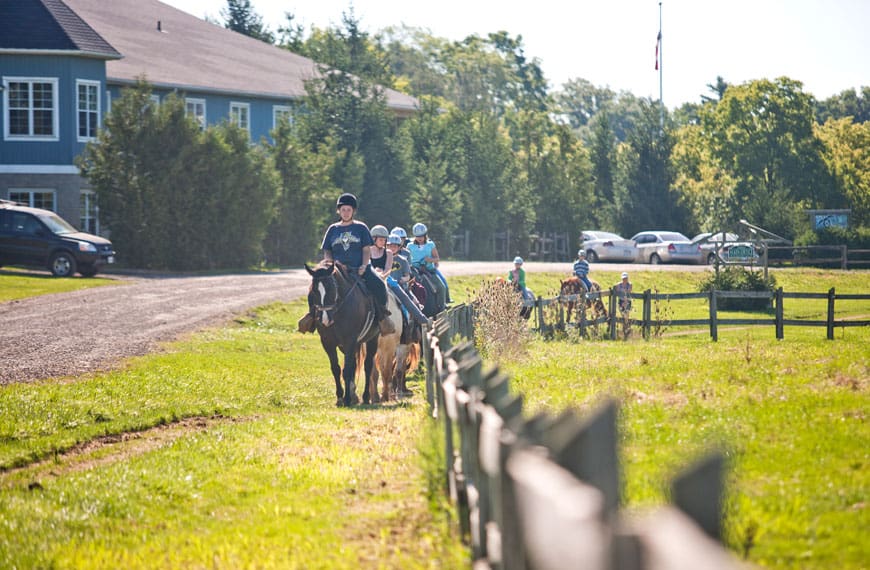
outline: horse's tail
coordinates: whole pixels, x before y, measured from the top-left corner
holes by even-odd
[[[406,373],[409,374],[414,372],[419,364],[421,353],[421,349],[419,343],[411,343],[408,347],[408,352],[406,358]]]
[[[364,364],[367,352],[366,347],[366,343],[359,343],[357,348],[356,355],[356,375],[358,379],[362,370],[364,375]]]

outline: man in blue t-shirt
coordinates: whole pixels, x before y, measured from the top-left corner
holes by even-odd
[[[368,288],[375,297],[376,317],[379,321],[381,334],[392,334],[396,330],[388,318],[390,314],[387,308],[387,293],[385,284],[372,270],[370,263],[370,249],[373,241],[367,225],[354,219],[358,201],[354,195],[345,192],[337,199],[336,207],[340,220],[327,228],[321,245],[324,261],[337,263],[346,267],[348,271],[355,272],[362,277]],[[309,313],[299,321],[299,331],[304,332],[314,332],[314,315],[311,306]]]

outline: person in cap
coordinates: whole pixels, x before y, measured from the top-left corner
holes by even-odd
[[[525,295],[526,285],[525,278],[526,274],[524,269],[522,267],[524,262],[521,257],[518,256],[514,258],[514,269],[508,272],[508,281],[513,284],[515,289],[516,289]]]
[[[367,225],[354,219],[358,204],[356,197],[349,193],[343,193],[336,202],[336,211],[340,219],[327,228],[321,246],[324,261],[341,265],[349,272],[353,272],[362,277],[368,289],[375,298],[375,311],[382,335],[395,333],[395,328],[387,317],[391,314],[387,308],[387,292],[385,282],[373,272],[370,262],[371,247],[373,243],[372,236]],[[300,320],[298,329],[302,332],[311,332],[315,331],[313,310],[311,306],[309,313]]]
[[[626,271],[621,274],[621,281],[614,286],[614,289],[617,295],[619,306],[619,310],[624,313],[631,310],[631,301],[632,285],[629,279],[629,275]]]
[[[403,241],[399,235],[391,233],[387,239],[387,248],[391,253],[392,266],[390,272],[386,279],[387,284],[400,301],[406,317],[413,316],[418,325],[429,324],[427,319],[416,300],[412,298],[408,290],[410,279],[410,267],[408,261],[398,253]]]
[[[411,264],[417,266],[423,266],[438,277],[444,287],[446,303],[454,303],[450,296],[449,287],[445,278],[438,268],[440,259],[435,242],[427,238],[428,231],[427,226],[422,223],[416,223],[411,230],[414,236],[413,241],[408,244],[408,249],[411,254]]]
[[[577,276],[584,284],[587,292],[592,291],[592,284],[588,277],[590,269],[589,263],[586,259],[586,253],[584,249],[580,249],[577,253],[577,260],[573,266],[573,274]]]

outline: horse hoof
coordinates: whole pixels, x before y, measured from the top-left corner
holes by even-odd
[[[343,398],[338,398],[336,402],[336,406],[338,407],[342,407],[344,406],[344,402]]]

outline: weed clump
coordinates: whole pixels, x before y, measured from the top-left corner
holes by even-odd
[[[484,281],[474,295],[475,321],[475,341],[478,351],[486,357],[495,360],[502,360],[509,355],[516,357],[525,353],[530,339],[530,334],[526,326],[526,322],[520,315],[522,300],[519,292],[514,289],[511,284],[501,279]]]
[[[772,292],[776,287],[776,280],[771,274],[766,280],[762,272],[754,271],[749,271],[741,267],[730,267],[712,274],[700,284],[699,291],[708,292],[713,289],[723,291]],[[724,310],[763,311],[771,307],[771,298],[723,298],[718,300],[718,308]]]

